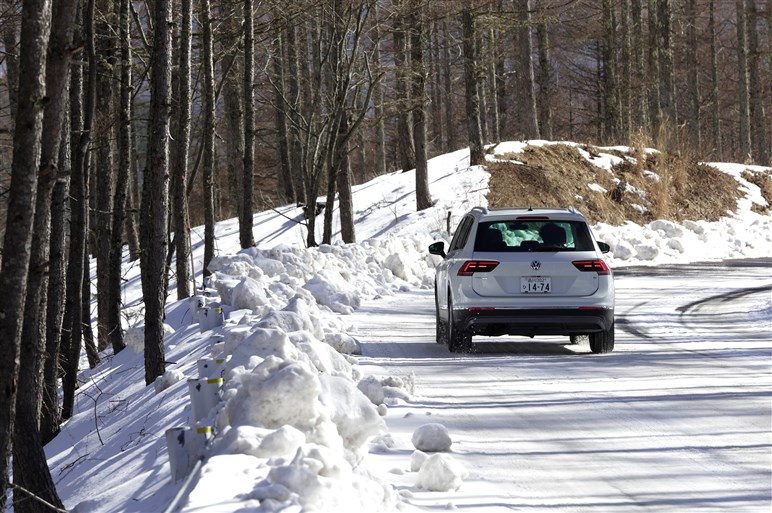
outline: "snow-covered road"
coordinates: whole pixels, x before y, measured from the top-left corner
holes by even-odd
[[[627,269],[617,272],[617,339],[614,353],[594,356],[586,345],[570,346],[566,337],[477,339],[477,354],[455,355],[435,343],[433,291],[417,291],[367,302],[352,316],[363,348],[362,366],[374,375],[415,375],[415,395],[411,401],[390,407],[386,422],[397,444],[380,456],[385,477],[403,490],[408,502],[423,510],[451,507],[469,511],[546,511],[587,512],[640,511],[650,512],[695,511],[769,512],[772,505],[772,376],[770,370],[772,351],[772,259]],[[410,438],[416,428],[431,421],[446,425],[453,440],[452,455],[470,471],[458,492],[440,493],[415,491],[415,474],[409,472]]]

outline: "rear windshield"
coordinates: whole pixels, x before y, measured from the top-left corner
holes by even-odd
[[[475,242],[474,251],[478,252],[561,251],[592,251],[594,248],[589,230],[586,223],[574,221],[532,220],[523,221],[503,221],[481,222],[478,227]]]

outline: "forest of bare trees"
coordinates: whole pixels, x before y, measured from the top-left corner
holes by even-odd
[[[162,324],[170,277],[175,277],[178,299],[192,294],[194,271],[202,272],[217,250],[214,227],[217,220],[238,216],[241,247],[253,246],[252,212],[291,203],[303,207],[307,246],[330,242],[338,229],[344,242],[355,242],[351,186],[389,171],[416,169],[417,210],[432,206],[426,159],[469,146],[472,164],[483,162],[486,146],[500,141],[541,138],[607,145],[651,146],[687,154],[696,159],[770,165],[772,93],[772,2],[768,0],[602,0],[463,0],[153,0],[0,0],[0,202],[4,217],[0,315],[0,490],[13,485],[16,511],[52,511],[62,507],[48,473],[42,448],[72,411],[80,353],[85,346],[90,365],[97,366],[100,350],[122,351],[121,263],[124,251],[141,262],[146,324],[146,383],[164,372]],[[191,226],[204,225],[204,269],[190,268]],[[9,480],[10,453],[14,453],[13,484]],[[89,276],[91,257],[96,264],[96,282]],[[92,291],[96,291],[97,311],[91,312]],[[59,377],[65,391],[59,403]]]

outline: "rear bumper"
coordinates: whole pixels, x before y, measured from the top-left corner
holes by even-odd
[[[484,310],[454,310],[454,316],[462,330],[467,330],[474,335],[496,336],[503,335],[564,335],[593,333],[609,330],[614,323],[614,311],[612,307],[602,309],[506,309]]]

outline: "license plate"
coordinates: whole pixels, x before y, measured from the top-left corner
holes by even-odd
[[[521,293],[551,293],[551,277],[521,277]]]

